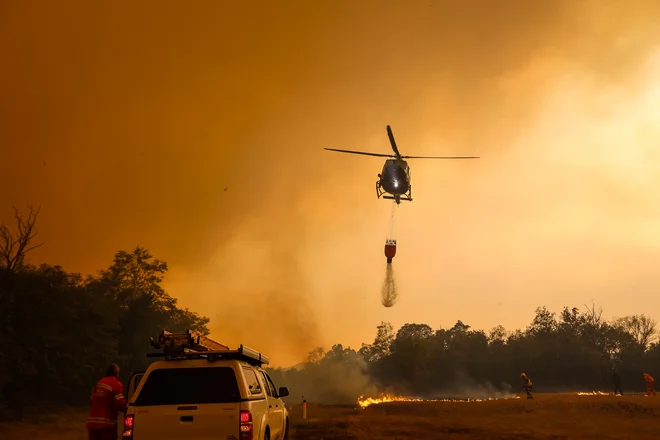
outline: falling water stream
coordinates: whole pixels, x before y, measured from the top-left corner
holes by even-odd
[[[397,291],[393,267],[391,263],[385,265],[386,267],[385,278],[383,284],[381,294],[382,292],[382,305],[385,307],[391,307],[395,304],[397,296]]]

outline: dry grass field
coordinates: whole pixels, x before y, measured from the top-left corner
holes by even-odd
[[[369,439],[373,440],[436,439],[454,439],[458,440],[487,439],[531,440],[536,439],[619,439],[636,440],[660,438],[660,399],[656,397],[634,396],[579,396],[575,394],[538,394],[534,400],[518,399],[477,402],[395,402],[369,406],[365,410],[348,407],[308,405],[308,420],[302,420],[300,405],[291,408],[292,428],[292,439],[299,440]]]
[[[87,440],[87,433],[85,429],[85,425],[87,413],[73,410],[68,410],[50,414],[44,414],[38,419],[35,418],[21,422],[15,423],[6,423],[0,424],[0,439],[5,440]]]
[[[660,438],[660,397],[628,396],[579,396],[575,394],[537,394],[535,400],[518,399],[478,402],[397,402],[374,405],[361,409],[351,406],[329,406],[310,404],[308,408],[308,419],[303,421],[301,405],[290,406],[292,440],[385,439],[392,440],[423,439],[454,439],[458,440],[487,439],[531,440],[538,439],[624,439],[639,440]],[[75,412],[48,415],[39,422],[33,421],[0,425],[0,438],[7,440],[41,439],[46,440],[83,440],[87,438],[84,428],[85,413]]]

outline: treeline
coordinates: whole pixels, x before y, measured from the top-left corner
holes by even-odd
[[[16,228],[0,225],[0,395],[0,414],[20,416],[26,411],[47,403],[86,404],[93,385],[102,376],[109,363],[116,362],[120,365],[124,384],[130,371],[144,370],[150,361],[144,356],[149,349],[149,337],[156,336],[163,327],[175,331],[196,330],[208,335],[208,319],[177,305],[177,301],[160,286],[168,264],[152,257],[146,249],[137,246],[132,252],[118,251],[111,266],[92,276],[83,277],[79,274],[67,272],[59,266],[44,265],[36,266],[25,264],[25,255],[35,246],[37,210],[31,208],[26,218],[16,211]]]
[[[520,390],[520,373],[525,371],[531,377],[537,391],[611,389],[612,366],[618,366],[624,391],[643,391],[643,372],[660,375],[660,355],[655,322],[642,314],[605,321],[600,310],[564,308],[558,315],[541,306],[527,329],[510,332],[499,326],[488,332],[473,329],[459,320],[452,328],[435,330],[426,324],[406,324],[396,331],[387,322],[378,326],[374,341],[356,350],[337,344],[327,352],[320,348],[310,353],[308,362],[298,368],[269,370],[276,385],[290,387],[291,400],[302,398],[329,403],[354,403],[360,394],[375,395],[382,392],[423,397],[496,395],[498,391]],[[16,212],[14,229],[0,224],[0,412],[4,416],[20,415],[26,411],[48,403],[87,404],[90,390],[110,362],[120,363],[124,385],[131,371],[144,370],[150,361],[145,355],[149,338],[158,334],[163,328],[181,332],[191,329],[207,335],[209,319],[181,307],[160,285],[168,264],[152,257],[146,249],[139,247],[130,252],[118,251],[109,267],[92,276],[69,273],[59,266],[25,264],[25,257],[35,246],[37,211],[30,209],[27,219]]]
[[[357,351],[338,344],[326,352],[320,348],[310,353],[308,362],[300,368],[272,371],[273,379],[290,387],[293,399],[305,398],[310,401],[333,403],[353,403],[362,394],[375,397],[380,392],[427,398],[496,396],[500,392],[519,392],[521,385],[520,373],[524,372],[533,380],[535,391],[612,391],[612,371],[615,365],[621,377],[624,392],[644,391],[643,373],[660,374],[660,346],[657,342],[656,322],[644,315],[623,317],[607,321],[602,318],[602,311],[592,307],[586,310],[565,307],[558,315],[543,307],[537,308],[535,317],[526,329],[510,332],[499,326],[488,332],[473,329],[459,320],[452,328],[435,330],[427,324],[404,324],[396,333],[389,323],[379,325],[373,344],[365,344]]]

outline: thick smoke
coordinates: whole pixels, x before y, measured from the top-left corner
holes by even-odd
[[[321,343],[318,325],[314,311],[307,296],[309,281],[301,267],[301,263],[297,257],[301,245],[299,229],[295,231],[280,231],[274,225],[280,221],[276,213],[271,213],[272,223],[246,222],[236,229],[227,244],[212,260],[210,265],[197,273],[195,279],[187,284],[188,290],[206,292],[205,307],[200,312],[211,317],[211,338],[233,347],[244,344],[260,351],[269,356],[274,365],[292,365],[303,361],[307,353]]]

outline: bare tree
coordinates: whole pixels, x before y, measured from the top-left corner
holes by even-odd
[[[592,306],[585,305],[586,311],[583,315],[586,322],[595,328],[599,328],[603,322],[602,315],[603,311],[601,306],[597,310],[595,307],[595,303],[592,302]]]
[[[615,320],[615,324],[634,337],[638,344],[646,348],[658,339],[657,337],[656,322],[652,319],[642,314],[643,315],[634,315],[621,318]]]
[[[14,272],[23,266],[25,257],[27,253],[43,245],[44,243],[32,245],[33,240],[37,234],[35,230],[36,219],[41,208],[34,209],[32,205],[28,206],[29,212],[27,218],[20,214],[17,208],[13,207],[14,211],[14,215],[17,225],[17,229],[16,233],[12,233],[10,229],[4,224],[0,225],[0,267],[8,272]]]

